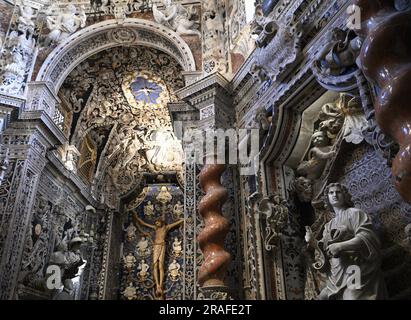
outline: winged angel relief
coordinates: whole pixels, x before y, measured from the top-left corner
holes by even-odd
[[[170,28],[180,35],[197,35],[201,37],[201,32],[197,29],[199,25],[196,21],[192,20],[195,15],[195,11],[193,6],[185,7],[180,4],[173,4],[171,0],[163,0],[164,7],[166,8],[162,11],[159,10],[156,4],[153,5],[153,12],[154,18],[156,22]]]

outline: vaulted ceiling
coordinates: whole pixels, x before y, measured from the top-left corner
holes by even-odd
[[[106,201],[114,206],[120,196],[126,194],[138,185],[144,174],[155,174],[173,171],[181,173],[182,147],[174,135],[167,104],[176,100],[174,92],[184,86],[184,80],[181,74],[182,68],[174,59],[158,50],[146,47],[117,47],[99,53],[91,57],[76,67],[64,82],[59,94],[69,113],[67,127],[69,128],[70,144],[76,147],[79,152],[78,174],[92,183]]]

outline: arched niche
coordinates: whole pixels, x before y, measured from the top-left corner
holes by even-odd
[[[188,45],[181,37],[171,30],[151,21],[141,19],[129,18],[120,24],[117,20],[109,20],[94,24],[74,34],[68,38],[51,52],[43,64],[36,78],[36,82],[47,82],[56,94],[66,78],[74,68],[89,57],[97,53],[110,48],[122,46],[144,46],[154,48],[160,50],[176,59],[186,73],[195,72],[196,69],[194,57]]]

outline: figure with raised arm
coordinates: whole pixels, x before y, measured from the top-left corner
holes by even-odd
[[[164,278],[165,274],[164,267],[166,248],[166,237],[169,231],[181,225],[184,221],[183,219],[171,224],[167,224],[164,216],[155,221],[155,224],[153,225],[147,223],[138,217],[137,214],[134,214],[134,220],[135,224],[138,224],[154,230],[155,230],[155,238],[153,246],[153,274],[156,286],[156,297],[159,299],[164,299]]]

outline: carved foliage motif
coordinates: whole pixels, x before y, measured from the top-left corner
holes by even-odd
[[[142,172],[158,172],[162,170],[181,170],[182,150],[173,133],[167,107],[167,103],[175,99],[173,92],[184,85],[181,75],[181,68],[172,58],[156,50],[138,47],[127,49],[112,49],[104,54],[99,54],[78,66],[66,81],[61,91],[70,102],[74,113],[78,113],[73,132],[72,143],[78,146],[86,136],[91,139],[96,148],[94,160],[96,165],[96,182],[106,184],[106,194],[121,193],[127,192],[132,187],[138,184]],[[115,195],[109,200],[112,204],[115,199]]]
[[[218,71],[223,74],[228,72],[228,46],[229,42],[226,33],[226,18],[224,15],[225,5],[222,1],[211,0],[203,3],[203,40],[204,46],[203,44],[204,62],[203,66],[205,74],[210,74]]]
[[[270,79],[275,82],[284,71],[286,67],[295,62],[301,50],[301,42],[302,32],[300,22],[295,20],[295,12],[303,1],[297,1],[287,11],[283,16],[276,20],[263,15],[261,6],[257,6],[256,19],[258,27],[259,38],[256,40],[257,48],[255,55],[255,63],[253,64],[251,72],[255,79],[263,82]]]
[[[12,18],[11,27],[1,53],[0,74],[0,92],[7,94],[22,96],[25,90],[27,79],[29,75],[35,54],[35,47],[36,43],[35,32],[35,28],[39,11],[24,1],[18,1],[17,6],[18,10],[16,10]]]
[[[124,231],[123,242],[123,260],[121,268],[120,280],[120,294],[122,299],[137,300],[154,300],[160,298],[156,296],[156,288],[153,265],[153,254],[155,254],[154,241],[155,243],[154,233],[144,225],[137,224],[134,239],[129,239],[127,235],[127,229],[133,221],[133,215],[135,214],[148,224],[154,225],[156,220],[165,213],[166,223],[169,225],[177,221],[173,216],[173,207],[180,201],[181,204],[183,194],[179,188],[175,186],[168,186],[167,199],[166,203],[161,196],[162,190],[159,185],[150,185],[145,193],[137,197],[138,202],[133,201],[133,206],[127,206],[131,210],[127,212],[128,220],[123,227]],[[184,228],[182,226],[171,229],[167,234],[165,242],[165,257],[164,266],[160,266],[164,272],[164,298],[167,300],[176,300],[183,299],[184,293],[183,285],[185,270],[184,257],[185,253],[183,250],[184,244],[187,240],[184,236]],[[151,204],[154,206],[154,215],[149,217],[144,214],[145,207]],[[135,290],[135,294],[131,295],[129,294]]]

